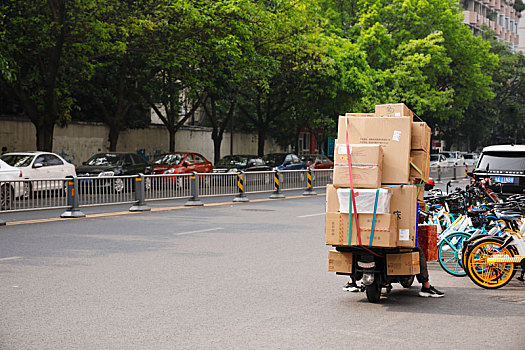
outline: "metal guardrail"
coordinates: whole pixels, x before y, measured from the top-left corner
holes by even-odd
[[[463,179],[468,177],[466,173],[473,170],[475,166],[473,164],[468,166],[454,166],[440,167],[442,166],[434,167],[430,167],[430,175],[435,181],[440,182],[444,180],[450,180]]]
[[[66,179],[47,179],[45,180],[24,180],[0,181],[0,211],[22,211],[49,208],[49,209],[64,208],[68,207],[66,196]]]
[[[0,181],[0,213],[32,210],[65,208],[67,213],[62,215],[66,217],[83,216],[79,208],[84,207],[132,203],[134,210],[148,210],[147,201],[174,199],[189,199],[188,205],[202,205],[198,198],[230,195],[238,197],[242,193],[243,202],[247,200],[246,194],[270,192],[273,199],[283,197],[280,191],[306,189],[305,194],[314,194],[313,187],[323,187],[332,182],[332,169],[324,170],[267,171],[261,172],[183,174],[171,175],[149,175],[90,177],[77,177],[61,179]],[[277,191],[279,196],[274,196]]]

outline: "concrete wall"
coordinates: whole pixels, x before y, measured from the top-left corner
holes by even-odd
[[[53,146],[53,152],[60,154],[69,161],[78,166],[95,153],[107,151],[109,146],[108,138],[109,128],[103,124],[93,123],[78,123],[74,122],[65,127],[55,126]],[[118,140],[117,151],[122,151],[138,153],[151,160],[158,155],[169,150],[169,134],[163,126],[151,126],[146,129],[134,129],[121,132]],[[0,120],[0,147],[6,146],[9,152],[14,151],[36,150],[36,131],[34,126],[30,121]],[[178,131],[175,136],[175,151],[192,151],[200,153],[213,162],[214,151],[211,136],[211,130],[207,128],[186,128]],[[233,154],[257,154],[257,135],[246,133],[234,133]],[[230,153],[230,134],[225,132],[221,147],[221,157]],[[272,140],[267,140],[265,144],[265,153],[280,152],[283,150]]]

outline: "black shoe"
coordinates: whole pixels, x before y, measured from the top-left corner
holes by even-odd
[[[437,298],[444,297],[445,294],[444,293],[439,291],[435,288],[432,286],[428,287],[430,288],[426,288],[422,287],[421,291],[419,292],[419,296],[424,297],[428,297]]]
[[[352,282],[348,282],[343,288],[344,291],[357,292],[361,291],[360,290],[356,283]]]

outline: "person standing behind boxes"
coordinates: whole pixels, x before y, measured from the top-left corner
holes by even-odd
[[[419,184],[417,177],[424,182],[428,180],[428,164],[425,160],[428,156],[430,136],[430,130],[425,123],[413,123],[413,112],[408,109],[406,105],[402,104],[375,105],[375,116],[368,115],[348,114],[339,120],[338,140],[344,140],[350,135],[349,143],[378,143],[382,145],[384,155],[382,177],[382,184],[401,185],[412,183]],[[445,295],[430,284],[426,259],[421,248],[417,247],[419,254],[420,273],[415,276],[422,285],[419,295],[423,297],[441,297]],[[415,219],[405,213],[399,228],[399,247],[415,247]],[[342,289],[346,291],[357,292],[361,290],[357,285],[356,277],[351,275],[347,284]],[[418,193],[407,198],[397,198],[413,206],[422,193],[409,190],[407,191],[393,191],[398,192]],[[424,150],[423,161],[419,167],[415,166],[413,160],[418,153],[413,150]],[[415,133],[419,136],[417,144],[424,146],[412,147],[411,138]],[[349,124],[346,118],[352,118],[352,130],[347,130]],[[416,215],[417,211],[411,206],[407,211]],[[420,172],[414,175],[413,168]],[[394,205],[393,211],[397,210]]]

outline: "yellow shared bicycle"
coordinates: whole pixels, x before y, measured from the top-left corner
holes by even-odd
[[[500,215],[500,218],[504,220],[507,224],[503,236],[491,236],[480,239],[471,246],[466,254],[464,261],[465,261],[467,275],[474,283],[483,288],[492,289],[500,288],[506,285],[514,276],[519,268],[521,268],[520,280],[524,281],[525,265],[525,228],[521,222],[520,216],[512,215]]]

